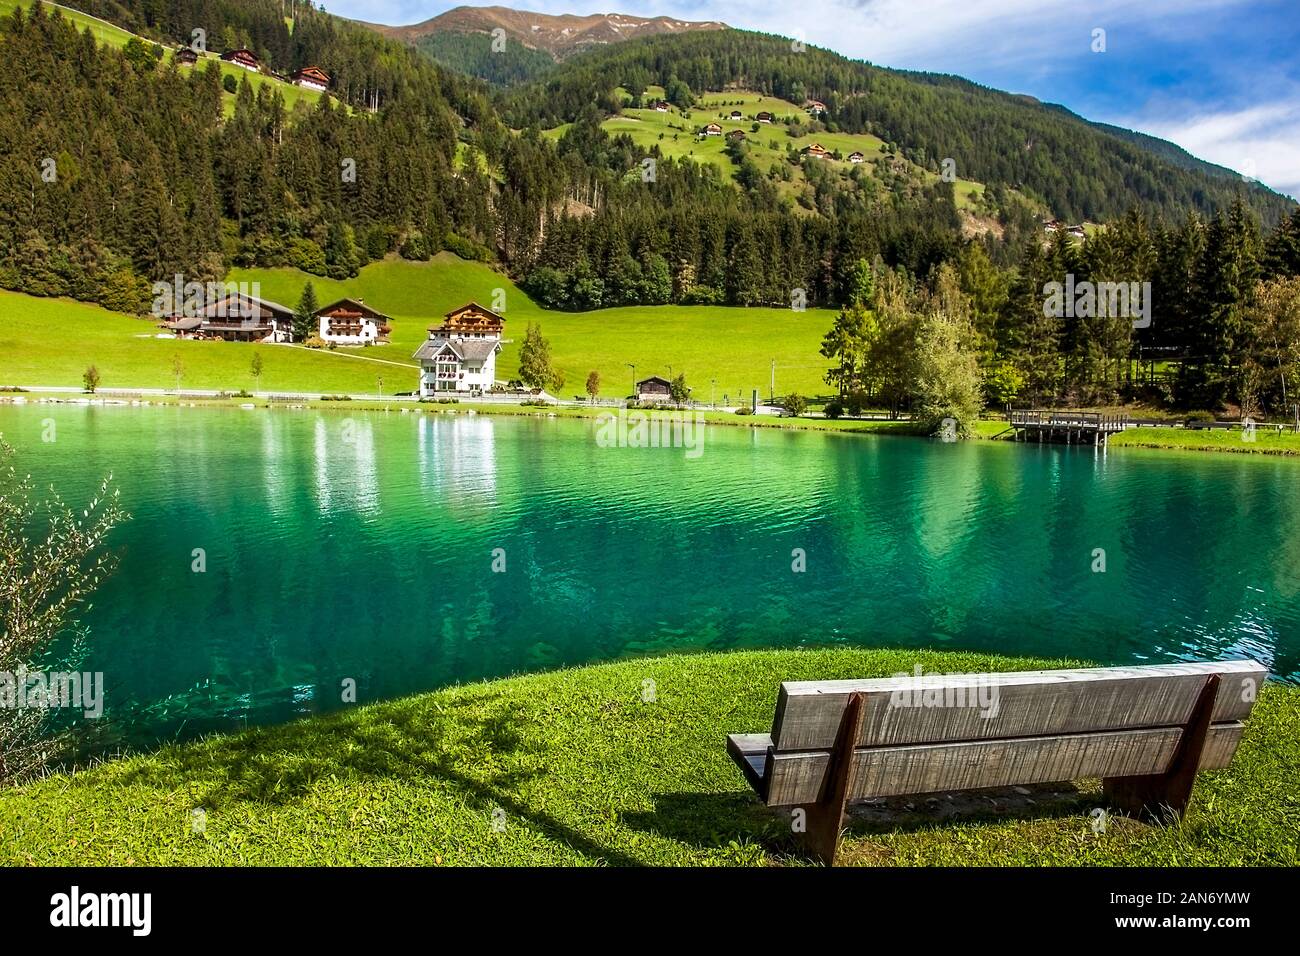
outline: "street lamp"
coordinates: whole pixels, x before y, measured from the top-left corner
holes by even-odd
[[[636,383],[635,370],[636,368],[635,364],[629,363],[625,363],[632,371],[632,375],[633,385],[632,394],[635,398],[636,392]]]

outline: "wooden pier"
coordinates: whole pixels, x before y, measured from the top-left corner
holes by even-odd
[[[1108,415],[1097,413],[1023,409],[1013,410],[1008,414],[1008,422],[1015,431],[1016,440],[1106,446],[1109,435],[1124,431],[1129,425],[1128,415]]]

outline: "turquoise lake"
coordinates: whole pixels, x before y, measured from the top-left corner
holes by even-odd
[[[104,672],[114,741],[137,746],[340,708],[344,680],[355,680],[360,703],[516,672],[675,651],[834,644],[953,648],[1077,658],[1107,664],[1252,657],[1289,681],[1300,675],[1300,462],[1244,456],[967,443],[725,427],[708,428],[698,458],[678,448],[601,448],[595,422],[534,417],[266,410],[0,405],[0,434],[18,450],[19,467],[79,505],[110,471],[133,518],[113,534],[121,565],[88,612],[89,670]],[[207,570],[193,571],[195,548],[203,551]],[[1095,573],[1097,548],[1105,551],[1105,573]]]

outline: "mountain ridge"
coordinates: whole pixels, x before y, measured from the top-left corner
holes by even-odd
[[[528,48],[547,52],[558,60],[587,48],[621,42],[646,36],[675,35],[691,32],[730,29],[727,24],[717,21],[689,21],[667,16],[641,17],[617,13],[581,15],[577,14],[542,14],[500,6],[473,7],[459,6],[419,23],[395,26],[362,21],[356,21],[390,38],[412,43],[440,33],[460,33],[489,34],[498,29],[505,31],[505,36]]]

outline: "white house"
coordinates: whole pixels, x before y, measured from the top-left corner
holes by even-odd
[[[429,337],[413,355],[421,364],[420,397],[457,394],[476,394],[490,389],[495,383],[495,358],[500,351],[504,317],[472,302],[446,314],[444,323],[438,327],[429,329]]]
[[[389,333],[389,317],[365,305],[362,300],[345,298],[318,309],[314,316],[318,323],[318,335],[324,341],[344,345],[363,345],[387,342]]]

